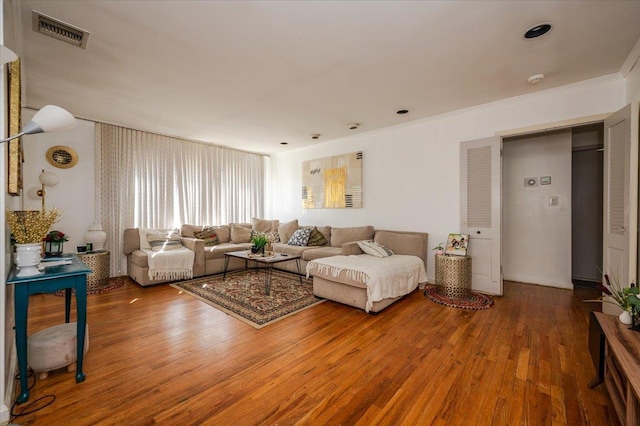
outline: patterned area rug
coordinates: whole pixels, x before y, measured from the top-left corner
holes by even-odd
[[[228,273],[224,282],[221,275],[212,276],[174,283],[170,285],[177,288],[258,329],[285,317],[324,301],[324,300],[313,295],[312,280],[303,277],[301,286],[297,275],[274,270],[272,272],[270,295],[265,295],[265,271],[244,270]]]
[[[472,292],[470,297],[465,299],[454,299],[443,296],[438,293],[438,286],[433,286],[425,289],[425,296],[434,302],[447,306],[457,308],[473,310],[479,310],[488,309],[493,306],[494,302],[492,298],[486,295],[480,293]]]

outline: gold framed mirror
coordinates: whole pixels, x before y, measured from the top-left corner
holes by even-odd
[[[47,150],[46,157],[48,161],[51,165],[55,167],[64,169],[73,167],[77,163],[78,159],[77,153],[72,149],[68,147],[64,146],[53,146]]]

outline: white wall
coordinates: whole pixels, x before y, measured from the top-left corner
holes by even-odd
[[[612,76],[531,95],[513,98],[428,119],[370,132],[272,156],[272,198],[267,216],[285,221],[298,218],[301,224],[348,226],[369,224],[378,228],[429,232],[430,247],[444,240],[449,233],[459,231],[459,142],[495,135],[499,132],[616,111],[625,105],[625,81],[619,76]],[[301,206],[301,162],[360,150],[363,151],[363,209],[303,210]],[[433,258],[429,258],[427,273],[430,280],[434,278]]]
[[[33,187],[40,187],[39,176],[42,170],[55,173],[59,179],[57,186],[47,187],[46,208],[59,208],[62,213],[61,219],[53,228],[63,232],[69,237],[69,241],[64,244],[64,252],[76,253],[76,245],[85,245],[84,235],[94,220],[95,207],[94,142],[94,122],[79,120],[77,127],[69,131],[32,135],[23,137],[23,144],[25,159],[23,166],[23,176],[24,188],[22,197],[23,209],[32,210],[38,210],[42,207],[40,199],[34,200],[27,195],[28,190]],[[63,169],[52,166],[46,159],[45,155],[49,147],[60,145],[72,148],[78,155],[78,162],[74,167]],[[23,109],[23,123],[27,123],[36,112],[29,109]]]
[[[567,130],[550,134],[520,138],[503,142],[503,230],[502,234],[503,274],[505,280],[531,283],[566,288],[573,288],[571,279],[571,192],[572,146],[571,131]],[[539,185],[530,187],[524,185],[525,178],[536,178]],[[540,185],[540,176],[551,176],[551,185]],[[557,196],[558,206],[550,206],[549,199]]]

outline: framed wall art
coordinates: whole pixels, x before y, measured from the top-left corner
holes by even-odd
[[[307,209],[336,208],[362,208],[362,163],[363,155],[361,151],[352,153],[302,162],[302,208]]]
[[[20,59],[18,59],[8,64],[9,83],[8,86],[8,97],[9,101],[8,110],[8,135],[14,135],[19,133],[21,129],[21,82]],[[22,163],[23,159],[22,144],[21,137],[8,142],[8,159],[7,190],[10,195],[19,196],[22,188]]]
[[[469,238],[469,234],[449,234],[447,242],[445,249],[445,255],[466,256],[468,247]]]

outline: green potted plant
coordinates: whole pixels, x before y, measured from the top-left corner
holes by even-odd
[[[253,245],[250,251],[254,254],[260,253],[264,253],[264,248],[268,242],[268,241],[267,237],[263,234],[255,234],[251,239],[251,241]]]
[[[436,252],[437,255],[441,255],[444,254],[444,248],[445,250],[444,242],[442,242],[440,243],[431,250],[437,251]]]

